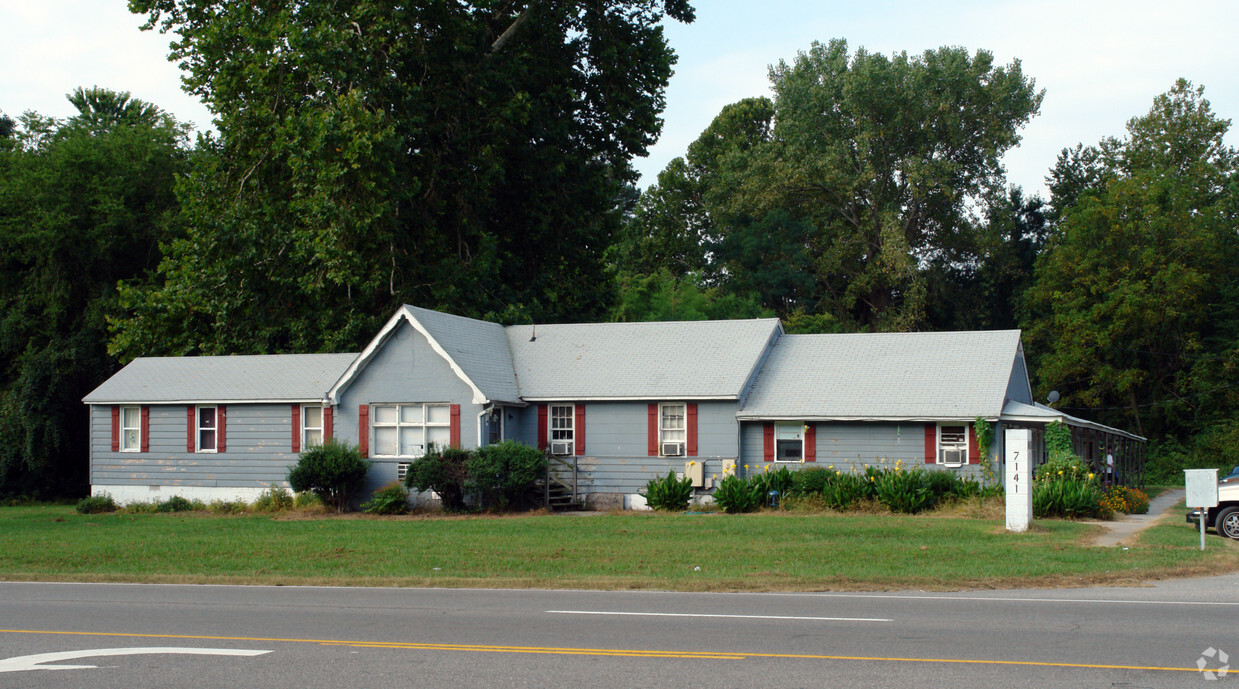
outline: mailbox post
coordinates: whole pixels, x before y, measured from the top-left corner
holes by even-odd
[[[1218,505],[1217,468],[1212,469],[1192,469],[1184,470],[1185,476],[1186,502],[1189,508],[1198,508],[1200,512],[1199,526],[1202,552],[1205,548],[1205,525],[1208,509]]]

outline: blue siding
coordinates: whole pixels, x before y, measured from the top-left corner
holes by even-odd
[[[111,452],[111,407],[107,405],[91,405],[91,456],[90,479],[92,486],[161,485],[205,487],[266,487],[273,483],[285,481],[288,469],[298,459],[291,449],[291,410],[288,404],[228,404],[227,410],[225,453],[195,453],[186,451],[187,432],[186,405],[150,405],[148,453]]]
[[[478,445],[478,416],[483,407],[472,402],[474,392],[451,368],[448,362],[432,348],[428,340],[406,322],[402,322],[357,377],[340,396],[340,403],[333,411],[334,438],[358,445],[358,409],[361,404],[372,405],[390,403],[439,403],[460,405],[460,434],[462,448],[471,449]],[[373,457],[373,431],[371,427],[369,442],[372,451],[370,459],[374,464],[362,492],[363,496],[396,478],[398,464],[409,461],[413,458]]]
[[[833,467],[839,471],[861,470],[866,466],[893,466],[900,461],[904,467],[962,471],[970,475],[979,471],[978,464],[953,469],[925,463],[924,442],[924,423],[916,422],[900,423],[838,422],[834,423],[816,423],[816,464],[806,463],[807,466]],[[764,463],[763,424],[759,422],[747,422],[742,425],[741,464],[759,468]],[[771,463],[798,469],[801,464]]]

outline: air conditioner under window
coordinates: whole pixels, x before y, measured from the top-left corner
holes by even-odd
[[[677,456],[682,456],[684,453],[684,443],[680,442],[664,442],[662,445],[662,455],[670,457]]]
[[[941,449],[941,463],[948,466],[958,466],[967,462],[966,450],[958,449]]]
[[[550,444],[551,454],[559,456],[564,456],[571,455],[573,443],[572,441],[552,441]]]

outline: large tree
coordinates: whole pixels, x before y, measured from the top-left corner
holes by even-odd
[[[107,319],[118,315],[117,281],[142,277],[159,263],[159,243],[171,239],[175,175],[186,168],[186,130],[157,108],[106,89],[90,89],[87,100],[80,89],[68,97],[79,109],[78,114],[62,122],[27,112],[9,141],[0,141],[0,494],[75,495],[86,491],[88,424],[82,397],[116,370],[118,364],[106,353]],[[122,117],[101,116],[100,103],[126,103]]]
[[[825,314],[847,327],[885,330],[927,327],[928,264],[968,260],[975,252],[976,209],[988,198],[1001,198],[1004,179],[999,157],[1019,140],[1018,131],[1038,110],[1042,95],[1023,74],[1018,61],[999,67],[988,52],[946,47],[911,56],[903,52],[889,57],[859,49],[850,54],[846,41],[836,39],[771,68],[774,102],[755,100],[729,106],[697,143],[686,160],[673,163],[643,203],[637,218],[645,223],[637,236],[656,236],[649,227],[680,238],[704,235],[718,281],[766,284],[762,304],[783,315],[795,312]],[[659,218],[661,206],[681,200],[694,210],[692,223],[676,226]]]
[[[161,288],[128,292],[134,316],[118,325],[114,348],[126,357],[153,352],[313,351],[357,348],[398,302],[414,302],[472,316],[502,319],[587,318],[600,316],[609,293],[600,258],[620,222],[615,200],[634,175],[629,160],[644,153],[657,134],[673,57],[659,24],[665,17],[688,22],[694,17],[686,0],[431,0],[414,4],[379,0],[259,0],[131,0],[130,9],[148,15],[148,26],[177,33],[171,56],[185,65],[185,86],[212,108],[219,134],[204,144],[207,155],[180,188],[188,235],[170,246]]]
[[[1237,152],[1223,143],[1230,121],[1217,117],[1200,89],[1181,79],[1169,93],[1158,96],[1147,114],[1128,121],[1126,139],[1106,139],[1096,147],[1065,149],[1051,175],[1053,227],[1046,250],[1037,263],[1034,286],[1028,291],[1028,338],[1042,392],[1058,389],[1064,407],[1157,438],[1185,439],[1210,424],[1230,417],[1239,400],[1233,381],[1239,365],[1239,245],[1235,230],[1239,214],[1239,196],[1236,189]]]

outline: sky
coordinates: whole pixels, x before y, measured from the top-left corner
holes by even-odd
[[[646,158],[634,161],[645,187],[674,158],[681,155],[725,105],[747,97],[769,95],[768,69],[781,60],[790,62],[817,41],[845,38],[853,50],[863,45],[869,52],[913,54],[948,45],[990,51],[999,65],[1020,59],[1024,73],[1046,92],[1041,111],[1022,131],[1023,142],[1004,157],[1010,183],[1044,194],[1044,178],[1062,148],[1124,135],[1127,119],[1147,112],[1155,96],[1169,90],[1179,76],[1201,85],[1219,117],[1239,117],[1239,42],[1233,35],[1239,23],[1239,3],[1228,0],[1024,0],[1019,2],[971,0],[834,2],[829,0],[695,0],[698,20],[688,25],[670,22],[665,31],[679,61],[668,89],[662,136]],[[126,0],[1,0],[0,5],[0,110],[14,118],[27,109],[62,118],[75,112],[64,96],[79,86],[103,86],[155,104],[201,130],[210,128],[211,115],[201,102],[180,90],[180,71],[166,59],[169,36],[138,30],[143,18],[128,12]],[[1232,132],[1226,142],[1239,146],[1239,134]]]

